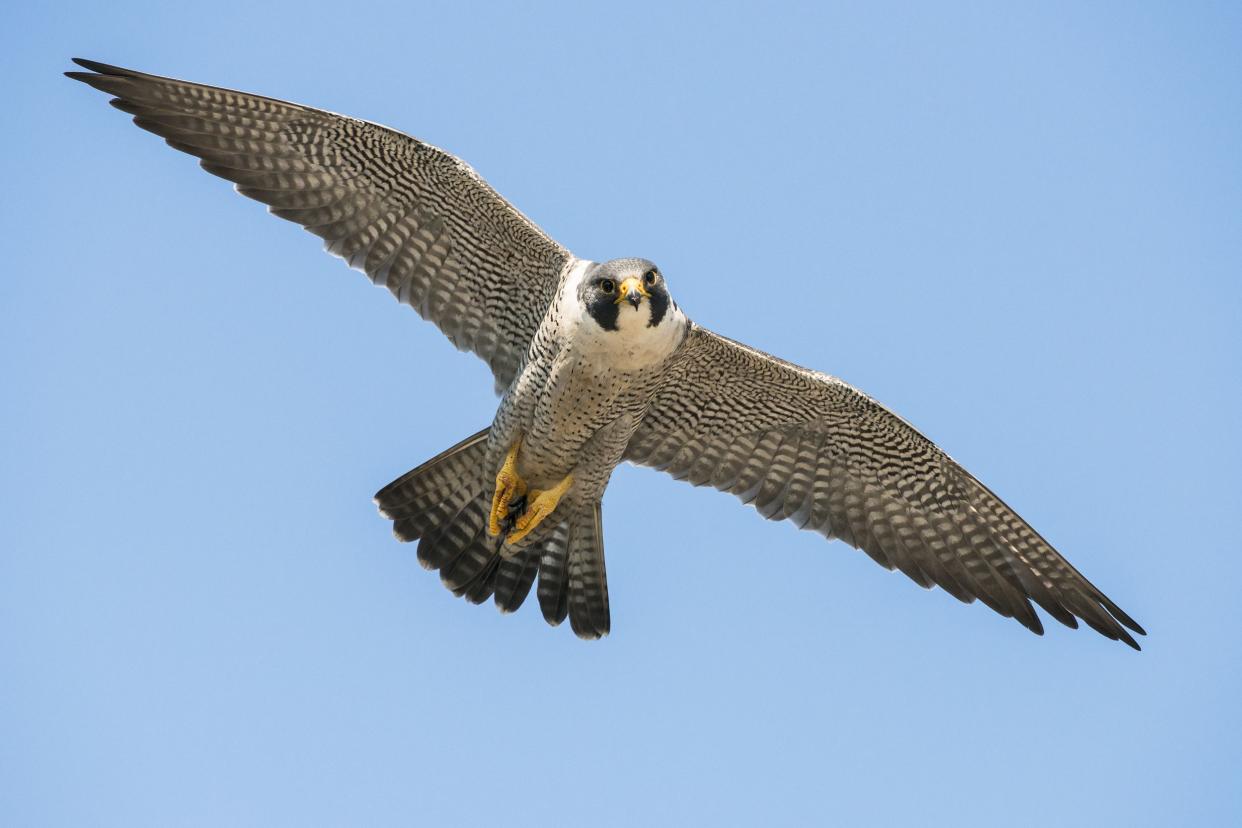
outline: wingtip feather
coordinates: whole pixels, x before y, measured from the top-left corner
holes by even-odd
[[[83,58],[73,57],[72,62],[95,73],[105,75],[134,76],[138,74],[132,70],[125,69],[121,67]]]
[[[86,84],[102,91],[109,91],[101,85],[108,80],[108,76],[95,73],[71,71],[67,71],[63,73],[66,77]]]

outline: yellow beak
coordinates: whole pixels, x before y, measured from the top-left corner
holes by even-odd
[[[648,297],[650,295],[638,277],[629,277],[622,281],[619,287],[618,297],[615,301],[616,305],[627,299],[633,307],[637,309],[643,297]]]

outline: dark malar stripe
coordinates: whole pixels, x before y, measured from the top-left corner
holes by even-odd
[[[650,319],[647,327],[654,327],[658,325],[667,313],[670,305],[670,297],[661,280],[659,284],[652,289],[647,300],[650,305]]]

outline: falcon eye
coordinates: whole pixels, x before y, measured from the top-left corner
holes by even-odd
[[[610,279],[604,279],[598,284],[605,294],[610,294],[614,293],[616,286],[615,282]]]
[[[644,284],[648,286],[652,286],[657,282],[658,276],[655,270],[650,270],[644,274],[643,279]]]

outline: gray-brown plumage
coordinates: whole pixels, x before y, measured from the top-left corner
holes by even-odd
[[[610,632],[600,500],[613,468],[623,460],[667,471],[675,477],[735,494],[770,519],[785,519],[861,548],[884,567],[899,569],[922,586],[938,585],[965,603],[976,599],[1042,634],[1031,600],[1071,628],[1081,619],[1107,637],[1138,647],[1128,630],[1144,632],[997,497],[909,425],[849,385],[725,339],[689,321],[670,298],[661,273],[645,259],[621,259],[601,264],[576,258],[550,239],[455,157],[392,129],[290,103],[77,60],[87,71],[66,74],[116,96],[111,103],[248,195],[323,238],[327,247],[437,325],[457,347],[473,351],[491,366],[502,401],[492,425],[384,487],[375,499],[401,541],[418,541],[418,558],[456,594],[478,604],[491,596],[502,611],[513,612],[534,589],[544,617],[554,625],[568,617],[576,634],[594,639]]]
[[[965,603],[977,599],[1042,635],[1043,626],[1027,599],[1032,599],[1062,623],[1077,628],[1076,615],[1105,636],[1139,648],[1125,627],[1143,633],[1138,624],[1088,581],[1000,499],[916,430],[862,393],[839,380],[792,365],[696,326],[682,349],[670,361],[664,380],[627,451],[626,460],[666,471],[695,485],[708,485],[734,494],[771,520],[785,519],[862,549],[887,569],[899,569],[922,587],[938,585]]]

